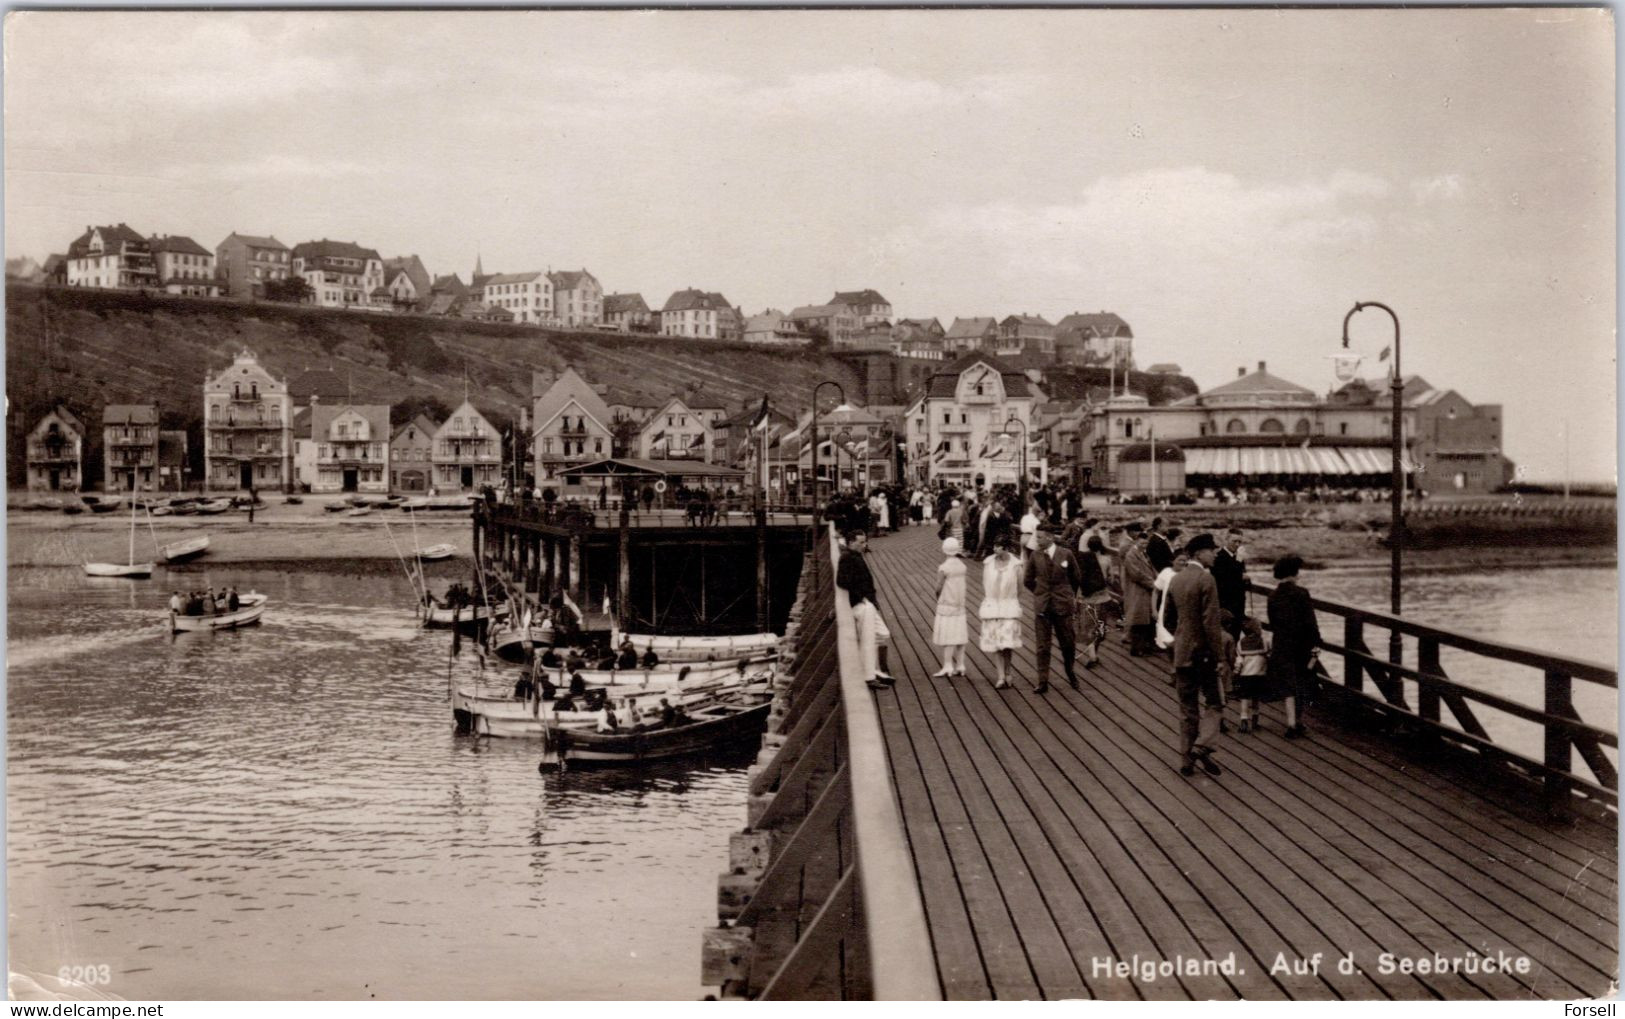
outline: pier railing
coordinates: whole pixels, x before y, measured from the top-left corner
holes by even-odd
[[[785,641],[790,672],[780,683],[761,757],[751,773],[747,828],[732,838],[729,872],[719,881],[719,916],[725,925],[707,934],[703,981],[722,987],[725,996],[761,999],[844,999],[915,1000],[941,998],[917,880],[891,781],[877,710],[861,666],[849,601],[834,580],[838,551],[832,528],[810,551]]]
[[[1539,784],[1547,809],[1558,815],[1568,811],[1579,798],[1594,801],[1618,812],[1618,772],[1602,747],[1618,748],[1617,732],[1584,721],[1575,710],[1573,693],[1576,680],[1618,691],[1617,669],[1606,665],[1450,631],[1382,612],[1314,598],[1313,609],[1343,620],[1341,639],[1323,628],[1321,648],[1341,664],[1340,694],[1404,727],[1406,737],[1441,740],[1486,757],[1521,777]],[[1441,664],[1442,648],[1532,669],[1531,688],[1541,691],[1540,708],[1449,677]],[[1474,711],[1474,705],[1540,726],[1544,753],[1538,758],[1494,740]],[[1402,650],[1400,663],[1372,653],[1367,628],[1398,634]],[[1249,589],[1267,598],[1274,586],[1251,583]],[[1407,680],[1415,691],[1415,705],[1410,702]],[[1576,752],[1587,770],[1576,768]]]

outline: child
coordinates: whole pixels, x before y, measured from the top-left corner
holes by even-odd
[[[966,565],[959,557],[960,544],[953,536],[942,541],[941,549],[945,559],[939,566],[939,586],[933,628],[932,641],[941,648],[943,664],[935,677],[965,676],[964,647],[968,640],[965,606]]]
[[[1259,723],[1255,719],[1258,701],[1281,699],[1274,694],[1267,672],[1269,642],[1256,617],[1245,616],[1241,625],[1241,637],[1236,646],[1235,670],[1237,695],[1241,698],[1239,732],[1244,733],[1254,731]]]

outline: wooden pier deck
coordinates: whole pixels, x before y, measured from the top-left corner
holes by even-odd
[[[940,664],[930,640],[939,550],[933,527],[920,526],[874,540],[868,553],[892,639],[888,659],[897,687],[874,695],[944,998],[1279,999],[1562,999],[1603,995],[1617,976],[1617,820],[1596,811],[1554,824],[1530,792],[1328,717],[1309,715],[1310,739],[1288,742],[1277,710],[1258,734],[1228,734],[1215,756],[1223,776],[1178,774],[1179,711],[1164,658],[1131,658],[1113,630],[1097,670],[1078,669],[1082,689],[1067,687],[1056,651],[1048,695],[1033,694],[1033,630],[1027,619],[1014,690],[992,690],[993,663],[976,646],[981,569],[968,570],[969,679],[930,678]],[[1124,976],[1112,963],[1197,965],[1233,955],[1233,971]],[[1472,972],[1436,972],[1438,961],[1485,959],[1498,964]]]

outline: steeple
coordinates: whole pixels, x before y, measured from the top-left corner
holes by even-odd
[[[477,279],[484,275],[483,270],[481,257],[477,250],[476,266],[473,271],[474,277]]]

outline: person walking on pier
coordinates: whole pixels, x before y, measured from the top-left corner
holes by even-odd
[[[1240,557],[1242,533],[1238,528],[1230,528],[1224,537],[1224,545],[1216,554],[1212,572],[1219,594],[1220,608],[1230,613],[1232,627],[1229,631],[1233,637],[1239,636],[1241,623],[1246,614],[1246,597],[1247,589],[1246,568]]]
[[[1209,572],[1218,546],[1210,534],[1194,536],[1185,548],[1190,560],[1170,584],[1168,594],[1177,616],[1173,657],[1177,691],[1182,710],[1180,774],[1190,777],[1198,764],[1210,775],[1221,775],[1221,768],[1211,759],[1213,744],[1219,733],[1223,707],[1221,689],[1228,685],[1231,662],[1225,659],[1225,638],[1221,627],[1217,587]]]
[[[1015,554],[1014,542],[1007,539],[994,555],[985,560],[983,570],[983,599],[978,612],[981,622],[979,645],[982,651],[995,656],[997,675],[995,689],[1007,689],[1011,685],[1008,678],[1013,652],[1021,647],[1019,587],[1021,576],[1021,565]],[[1041,693],[1047,692],[1047,683],[1042,678],[1034,692]]]
[[[1155,652],[1152,607],[1152,593],[1157,574],[1146,554],[1145,539],[1139,524],[1135,523],[1128,526],[1129,538],[1123,552],[1121,584],[1122,588],[1124,621],[1129,630],[1131,656],[1145,656]]]
[[[837,584],[847,592],[857,633],[860,656],[871,687],[891,686],[895,681],[880,669],[878,657],[878,642],[884,627],[878,611],[874,581],[864,554],[867,543],[866,530],[855,527],[848,535],[847,549],[842,553],[837,572]]]
[[[1306,687],[1313,682],[1313,660],[1322,638],[1309,593],[1297,583],[1303,560],[1298,555],[1287,555],[1276,561],[1272,572],[1278,583],[1268,600],[1267,609],[1273,640],[1267,668],[1273,685],[1284,692],[1287,728],[1285,734],[1288,739],[1302,738],[1306,733],[1297,711],[1305,699]]]
[[[951,537],[943,540],[942,549],[945,559],[939,566],[939,586],[933,628],[932,641],[941,648],[943,666],[934,676],[938,677],[965,676],[964,647],[968,640],[965,605],[967,568],[959,556],[959,542]]]
[[[1074,628],[1077,609],[1076,589],[1082,585],[1075,554],[1056,543],[1051,524],[1035,532],[1036,546],[1024,569],[1024,585],[1033,595],[1036,651],[1035,664],[1039,680],[1038,693],[1047,690],[1052,638],[1060,646],[1065,676],[1072,689],[1078,689],[1078,683],[1074,670],[1076,637]]]

